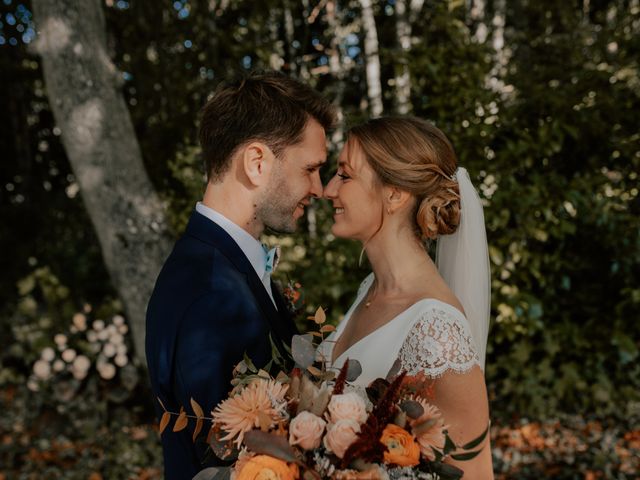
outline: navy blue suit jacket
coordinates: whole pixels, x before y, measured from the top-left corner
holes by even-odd
[[[184,234],[178,241],[159,274],[147,311],[146,326],[146,354],[153,393],[162,400],[167,409],[177,412],[182,405],[191,415],[190,398],[194,398],[207,414],[228,394],[233,367],[242,359],[245,352],[257,367],[264,366],[271,358],[270,334],[276,343],[281,342],[289,345],[295,328],[282,298],[272,283],[272,288],[278,311],[274,306],[255,270],[240,248],[224,230],[208,218],[194,211]],[[189,428],[177,433],[168,428],[162,435],[166,479],[191,479],[198,471],[212,463],[202,463],[206,447],[204,442],[193,443],[192,438],[193,424]]]

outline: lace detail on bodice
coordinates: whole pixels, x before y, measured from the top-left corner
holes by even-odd
[[[414,375],[421,372],[432,378],[439,377],[449,370],[459,373],[467,372],[475,365],[480,363],[468,324],[464,318],[459,318],[439,307],[434,306],[423,313],[411,329],[405,340],[398,354],[401,370],[406,370],[409,375]]]

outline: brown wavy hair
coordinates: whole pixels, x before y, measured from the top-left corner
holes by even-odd
[[[456,231],[460,220],[460,199],[458,183],[453,178],[457,165],[457,158],[450,142],[443,132],[426,120],[411,116],[374,118],[349,130],[348,142],[356,141],[361,149],[381,184],[396,187],[413,195],[417,199],[413,214],[415,233],[423,240],[435,239],[440,235],[452,234]]]
[[[253,72],[252,73],[221,83],[212,97],[202,109],[199,136],[207,179],[219,181],[229,169],[233,155],[241,145],[256,140],[265,142],[278,158],[286,147],[299,143],[309,118],[313,118],[327,131],[334,126],[336,115],[335,107],[311,87],[295,79],[275,71]]]

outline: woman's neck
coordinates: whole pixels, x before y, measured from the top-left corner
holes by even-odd
[[[418,280],[424,281],[430,277],[437,275],[437,268],[424,248],[412,232],[405,228],[396,230],[383,229],[366,244],[365,250],[376,279],[376,287],[377,295],[383,295],[406,292],[415,289]]]

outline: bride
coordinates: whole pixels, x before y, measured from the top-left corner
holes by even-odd
[[[358,359],[363,370],[356,383],[366,386],[375,378],[384,377],[398,366],[410,374],[422,373],[433,379],[434,397],[432,401],[442,412],[451,437],[458,446],[477,437],[489,423],[488,401],[484,377],[484,365],[490,305],[489,266],[483,213],[479,198],[465,170],[458,167],[453,148],[444,134],[430,123],[414,117],[383,117],[353,128],[339,157],[337,173],[326,186],[324,196],[332,201],[334,209],[333,235],[362,242],[373,271],[363,281],[353,304],[338,327],[320,347],[320,353],[329,367],[339,369],[347,359]],[[481,454],[472,460],[458,463],[469,479],[493,478],[490,445],[486,436]],[[437,251],[438,267],[430,258],[424,243],[438,238]]]

